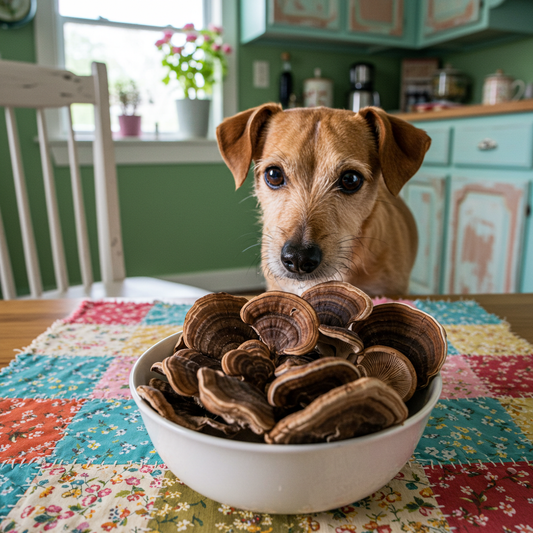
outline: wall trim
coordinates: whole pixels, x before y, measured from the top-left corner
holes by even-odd
[[[267,287],[264,278],[260,272],[256,267],[245,268],[225,269],[218,270],[159,276],[158,277],[165,280],[195,286],[210,291],[216,292],[223,291],[227,292],[253,290],[263,290]]]

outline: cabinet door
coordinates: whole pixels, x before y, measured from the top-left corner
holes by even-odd
[[[424,21],[423,32],[424,36],[431,36],[443,31],[466,26],[476,22],[480,19],[480,10],[481,0],[423,0],[424,4]]]
[[[353,32],[401,37],[403,34],[403,0],[349,0],[348,9],[348,31]]]
[[[409,181],[402,191],[402,196],[413,213],[417,225],[419,242],[416,261],[411,274],[409,289],[411,294],[438,294],[440,290],[441,267],[443,242],[443,231],[444,225],[443,221],[445,200],[445,176],[432,175],[425,172],[420,172]]]
[[[339,29],[339,11],[338,0],[271,0],[271,15],[270,19],[272,24],[277,24],[288,25],[296,27],[311,27],[329,29]]]
[[[525,219],[528,187],[528,180],[517,178],[504,180],[452,177],[448,218],[447,249],[445,263],[445,292],[466,294],[515,292],[519,290],[519,271]]]

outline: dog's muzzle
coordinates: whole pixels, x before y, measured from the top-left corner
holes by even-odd
[[[322,258],[322,252],[319,246],[313,243],[303,244],[295,243],[291,241],[287,241],[281,251],[281,261],[286,270],[294,274],[303,275],[311,273],[320,265]]]

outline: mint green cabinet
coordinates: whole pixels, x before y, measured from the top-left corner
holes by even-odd
[[[464,294],[514,292],[533,292],[533,222],[529,212],[533,197],[533,113],[520,113],[427,122],[413,122],[416,126],[426,130],[432,138],[432,146],[421,169],[402,191],[402,195],[415,215],[421,244],[411,280],[411,291],[416,294],[445,293],[460,293]],[[434,190],[431,203],[427,191],[425,200],[421,191],[432,186]],[[433,213],[427,212],[430,204]]]
[[[358,49],[373,52],[383,48],[422,49],[446,44],[447,51],[453,50],[454,43],[462,50],[481,45],[489,45],[514,37],[524,37],[533,34],[533,2],[528,0],[328,0],[240,0],[241,43],[257,41],[267,44],[283,42],[287,44],[297,42],[301,45],[312,46],[319,44],[345,49],[349,46],[358,45]]]

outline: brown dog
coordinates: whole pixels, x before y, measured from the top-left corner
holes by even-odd
[[[403,201],[397,196],[403,186],[418,170],[431,141],[425,132],[375,107],[363,108],[359,113],[321,107],[284,110],[277,104],[266,104],[226,119],[217,127],[217,140],[222,157],[234,176],[237,188],[244,184],[252,159],[255,164],[255,191],[261,208],[263,228],[262,245],[262,267],[269,289],[277,289],[300,294],[314,284],[331,279],[340,279],[351,283],[372,295],[407,294],[409,277],[417,252],[417,232],[413,216]]]

